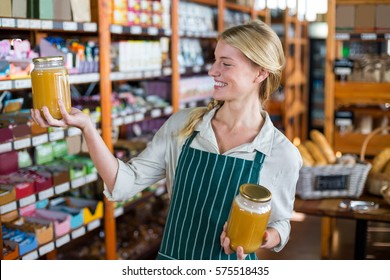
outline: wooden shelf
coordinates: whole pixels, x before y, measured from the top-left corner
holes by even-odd
[[[382,104],[390,102],[390,83],[375,83],[353,82],[335,82],[334,92],[335,96],[335,102],[337,106],[346,105],[355,105],[359,104],[376,105]]]
[[[350,153],[360,155],[361,149],[363,142],[367,136],[367,135],[355,133],[350,133],[342,134],[335,132],[334,142],[335,140],[334,149],[336,151],[340,151],[345,154],[346,153]],[[384,147],[389,145],[390,141],[390,135],[375,135],[370,141],[367,146],[366,155],[375,155],[382,151]]]
[[[245,13],[251,13],[252,8],[248,6],[239,5],[234,3],[228,2],[226,2],[225,5],[226,8],[232,10],[239,11]]]
[[[190,2],[204,5],[213,6],[217,6],[217,0],[191,0]]]

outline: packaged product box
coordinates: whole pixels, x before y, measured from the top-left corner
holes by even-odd
[[[3,240],[3,259],[6,260],[14,260],[19,257],[19,250],[18,243],[15,242],[10,240]]]
[[[67,197],[66,200],[67,205],[78,208],[83,210],[84,222],[84,224],[87,224],[97,219],[101,219],[103,216],[103,203],[102,201],[87,199],[72,197]]]
[[[0,184],[0,205],[4,205],[16,200],[16,193],[15,189],[12,185],[6,184]]]
[[[55,161],[38,167],[39,170],[42,169],[47,171],[51,173],[52,177],[53,186],[57,186],[62,184],[67,183],[70,181],[70,175],[69,168],[66,164],[65,166],[61,161]]]
[[[11,0],[1,0],[0,3],[0,17],[12,17],[12,9]]]
[[[376,8],[376,29],[380,31],[383,30],[390,30],[390,5],[377,5]]]
[[[54,20],[65,21],[70,21],[72,20],[71,7],[70,0],[53,0],[53,13],[54,11],[53,18]]]
[[[19,256],[22,256],[27,253],[37,248],[38,247],[38,243],[34,235],[26,232],[21,231],[17,229],[9,228],[3,225],[2,228],[2,233],[3,241],[9,240],[10,241],[17,243],[19,254]]]
[[[39,218],[31,217],[19,217],[18,219],[6,225],[8,228],[12,228],[17,229],[21,231],[30,233],[34,235],[37,241],[38,245],[41,245],[49,242],[53,240],[54,235],[53,224],[51,221]]]
[[[0,175],[5,175],[9,174],[18,170],[18,153],[15,151],[9,151],[11,152],[1,153],[0,154]]]
[[[62,212],[44,209],[36,209],[36,210],[30,213],[28,213],[28,217],[32,217],[49,220],[49,221],[53,222],[54,225],[54,229],[55,237],[59,237],[64,235],[70,231],[70,223],[71,217],[67,214]]]
[[[367,4],[369,5],[357,5],[355,13],[355,29],[358,31],[373,31],[375,30],[376,18],[376,5],[371,5]]]
[[[91,7],[90,0],[71,0],[71,6],[73,17],[73,21],[80,22],[91,22]]]
[[[84,213],[83,209],[70,205],[69,206],[65,197],[60,197],[53,199],[50,201],[49,210],[60,211],[58,212],[63,212],[70,215],[71,219],[70,223],[71,229],[75,229],[83,225],[84,223]]]
[[[42,19],[53,20],[53,0],[27,0],[27,17],[30,18]]]
[[[1,215],[1,223],[5,223],[10,222],[18,218],[19,216],[19,214],[17,210],[12,210],[14,211],[11,211]]]
[[[16,200],[26,197],[30,195],[34,194],[34,181],[33,183],[31,179],[26,179],[25,177],[21,177],[17,174],[14,172],[7,175],[0,176],[0,183],[12,186],[15,190]]]
[[[25,0],[12,0],[12,17],[19,18],[26,18],[27,16],[27,1]]]
[[[355,6],[353,5],[340,5],[336,7],[336,29],[341,31],[344,30],[353,30],[355,26]]]

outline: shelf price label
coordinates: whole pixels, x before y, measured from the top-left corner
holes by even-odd
[[[58,248],[68,243],[69,241],[70,243],[70,236],[71,235],[67,234],[61,237],[56,240],[56,247]]]
[[[53,188],[49,188],[49,189],[44,190],[38,193],[38,198],[39,200],[43,200],[51,197],[54,196],[54,190]]]
[[[49,141],[48,136],[48,134],[41,134],[43,135],[36,136],[32,138],[32,146],[34,146],[34,147],[48,142]]]
[[[361,39],[364,40],[376,40],[377,38],[377,34],[375,33],[362,33],[361,35]]]
[[[31,79],[22,79],[20,80],[15,80],[15,88],[18,89],[27,88],[31,88]]]
[[[90,23],[84,23],[83,26],[83,30],[87,32],[96,32],[97,30],[97,24],[92,22],[88,22]]]
[[[130,29],[130,33],[136,35],[142,34],[142,27],[140,26],[131,26]]]
[[[14,202],[11,202],[0,207],[0,214],[4,214],[15,210],[17,209],[17,205],[16,201],[12,201]]]
[[[151,112],[151,117],[153,118],[157,118],[161,116],[161,110],[159,109],[153,109]]]
[[[76,179],[75,179],[71,181],[71,185],[72,189],[78,188],[79,187],[83,185],[85,185],[86,182],[85,177],[81,177]]]
[[[0,84],[0,91],[7,90],[13,89],[12,88],[12,81],[1,81]]]
[[[97,228],[101,225],[100,220],[95,220],[91,222],[87,225],[87,231],[92,231],[92,230]]]
[[[97,180],[98,178],[98,177],[97,173],[92,173],[85,176],[85,184],[93,182]]]
[[[164,108],[164,114],[167,115],[172,114],[173,110],[173,107],[171,106],[167,106],[169,107]]]
[[[26,139],[22,139],[14,141],[14,149],[17,150],[18,150],[30,147],[31,145],[31,138],[24,138]]]
[[[86,233],[86,231],[85,227],[81,227],[77,229],[72,232],[71,235],[72,239],[75,239],[82,236]]]
[[[41,29],[41,21],[36,19],[31,19],[30,22],[30,28],[33,29]]]
[[[17,19],[17,28],[26,29],[30,28],[30,21],[26,19]]]
[[[42,256],[54,250],[55,249],[54,242],[51,242],[39,248],[39,255]]]
[[[77,22],[69,22],[65,21],[67,22],[63,22],[63,30],[68,31],[76,31],[78,28]]]
[[[12,142],[7,142],[9,143],[0,144],[0,153],[3,153],[12,151]]]
[[[336,33],[335,36],[336,40],[350,40],[350,34],[346,33]]]
[[[117,25],[111,25],[110,29],[111,33],[120,34],[124,33],[123,32],[123,26]]]
[[[31,204],[37,201],[36,200],[35,194],[33,194],[29,196],[21,199],[19,201],[19,207],[23,207]]]
[[[67,135],[70,137],[73,136],[77,136],[82,134],[82,133],[81,129],[74,127],[69,127],[67,131]]]
[[[68,182],[61,184],[54,187],[55,193],[57,195],[65,192],[70,190],[70,183]]]
[[[61,130],[57,131],[49,133],[49,137],[50,141],[55,141],[60,140],[65,138],[65,134],[64,130]]]
[[[129,124],[134,122],[134,116],[132,115],[128,115],[124,117],[124,124]]]
[[[134,115],[134,119],[136,123],[137,122],[144,120],[144,118],[145,118],[143,113],[138,113]]]
[[[36,249],[35,251],[31,251],[33,252],[27,254],[22,257],[22,260],[34,260],[38,259],[39,255],[38,257],[38,252]]]
[[[53,22],[54,21],[46,20],[42,20],[41,23],[41,28],[43,29],[52,30],[54,25]]]
[[[15,28],[16,26],[16,20],[13,18],[3,18],[1,19],[2,27]]]
[[[148,27],[147,32],[148,36],[149,35],[155,36],[158,35],[159,31],[158,32],[158,28],[154,27]]]

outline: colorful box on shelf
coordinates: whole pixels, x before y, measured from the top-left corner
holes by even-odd
[[[63,197],[57,197],[59,198],[52,199],[50,202],[49,210],[63,212],[70,215],[71,219],[70,224],[72,229],[76,229],[84,224],[84,210],[77,207],[73,207],[69,205],[66,203],[66,199]]]
[[[3,240],[9,240],[18,244],[19,255],[23,255],[37,248],[38,247],[38,243],[36,237],[32,234],[15,229],[9,228],[3,225],[2,228],[2,236]]]
[[[25,168],[26,169],[20,169],[16,172],[13,174],[15,174],[24,180],[32,182],[34,185],[34,192],[37,193],[52,187],[53,186],[51,174],[48,172],[39,172]]]
[[[47,243],[53,240],[54,235],[53,222],[48,220],[34,217],[20,217],[20,218],[5,225],[9,228],[12,228],[35,235],[37,241],[39,245]]]
[[[12,131],[13,139],[21,138],[23,137],[30,136],[31,134],[30,120],[29,118],[22,115],[18,115],[20,111],[20,109],[15,113],[4,114],[0,115],[0,127],[8,128]],[[21,98],[17,99],[18,100]]]
[[[8,151],[10,152],[0,153],[0,175],[6,175],[11,173],[17,171],[19,167],[18,164],[18,153],[15,151]]]
[[[15,173],[12,173],[8,175],[4,175],[0,176],[0,184],[6,184],[11,186],[15,189],[16,199],[17,200],[31,195],[35,193],[34,184],[34,183],[30,181],[20,177]]]
[[[1,215],[1,223],[5,223],[10,222],[18,218],[19,216],[19,214],[17,210],[13,210],[11,211],[10,211],[6,213]]]
[[[68,206],[77,208],[83,210],[84,222],[84,224],[88,224],[92,221],[99,219],[103,217],[103,202],[101,201],[87,199],[71,197],[67,197],[66,202]]]
[[[19,250],[18,243],[15,242],[10,240],[3,240],[3,259],[6,260],[14,260],[18,258],[19,254]]]
[[[16,193],[15,189],[12,185],[0,184],[0,205],[4,205],[16,200]]]
[[[52,177],[52,181],[54,186],[60,185],[66,183],[70,181],[70,176],[69,167],[64,165],[57,161],[56,161],[40,166],[36,166],[38,170],[47,171],[51,173]]]

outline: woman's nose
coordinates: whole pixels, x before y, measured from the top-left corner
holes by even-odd
[[[215,63],[213,63],[209,71],[208,70],[208,75],[211,76],[219,76],[220,74],[217,68]]]

